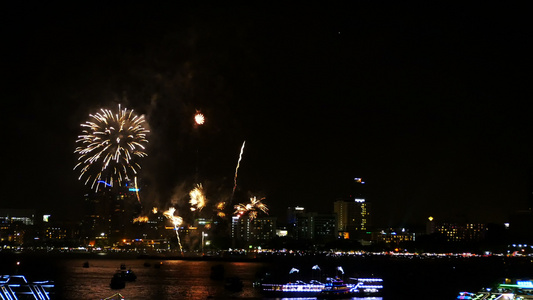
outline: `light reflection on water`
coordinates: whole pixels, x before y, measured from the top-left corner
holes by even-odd
[[[298,298],[264,298],[267,299],[272,299],[289,300],[317,300],[317,298],[315,297],[302,297]],[[353,297],[348,299],[352,300],[383,300],[383,298],[381,297]]]
[[[85,300],[103,299],[119,292],[126,299],[220,299],[236,298],[257,299],[317,299],[315,298],[263,298],[253,285],[257,273],[266,264],[254,262],[218,262],[200,261],[164,260],[160,268],[153,267],[160,261],[152,260],[142,260],[132,259],[128,260],[104,259],[89,260],[90,268],[84,268],[83,264],[86,260],[78,259],[63,261],[62,274],[56,283],[57,299],[76,299]],[[224,280],[214,280],[210,278],[211,267],[221,263],[224,267],[224,278],[238,276],[243,282],[243,290],[239,292],[232,292],[224,288]],[[125,288],[116,290],[111,289],[109,285],[112,276],[121,264],[125,264],[127,269],[131,269],[137,276],[137,280],[133,282],[127,282]],[[351,299],[382,300],[382,297],[369,297],[367,298],[353,298]],[[149,266],[144,265],[149,262]]]
[[[226,277],[237,276],[243,281],[244,286],[242,292],[234,293],[225,289],[223,280],[213,280],[209,278],[211,268],[216,262],[171,260],[165,261],[159,269],[153,266],[158,261],[150,261],[150,266],[145,266],[143,260],[99,260],[89,261],[90,268],[83,268],[83,260],[70,260],[65,262],[63,270],[64,277],[57,282],[58,296],[65,299],[102,299],[110,296],[118,292],[127,299],[197,299],[238,297],[249,298],[261,298],[252,285],[256,271],[261,267],[261,263],[223,263]],[[119,267],[122,262],[137,275],[137,280],[133,282],[127,282],[125,288],[116,290],[111,289],[109,285],[112,276]]]

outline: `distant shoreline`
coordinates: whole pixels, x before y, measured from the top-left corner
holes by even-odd
[[[14,260],[28,258],[67,259],[93,260],[100,259],[115,259],[162,260],[212,261],[229,262],[272,262],[289,261],[312,262],[316,261],[343,262],[349,261],[384,262],[390,261],[405,262],[423,261],[427,262],[452,261],[482,261],[501,262],[508,261],[524,263],[533,265],[533,258],[526,256],[521,257],[497,256],[478,256],[472,257],[450,256],[429,257],[420,255],[410,256],[380,255],[371,254],[357,255],[340,255],[336,256],[321,254],[311,254],[301,255],[295,254],[249,253],[245,254],[225,253],[221,255],[203,255],[199,253],[186,253],[183,255],[174,252],[170,253],[156,253],[120,252],[88,252],[66,251],[52,251],[48,252],[40,251],[23,251],[19,252],[11,251],[0,251],[0,259],[4,260],[9,259]]]

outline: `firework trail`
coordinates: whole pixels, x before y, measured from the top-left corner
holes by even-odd
[[[196,187],[191,190],[189,194],[190,198],[189,204],[190,203],[191,205],[191,211],[201,210],[205,205],[206,203],[206,199],[204,194],[202,185],[198,184]]]
[[[250,203],[244,204],[239,204],[234,206],[235,211],[234,214],[239,217],[243,216],[244,214],[248,213],[249,218],[252,219],[256,218],[258,214],[258,210],[268,214],[268,207],[261,201],[265,199],[265,198],[258,199],[254,196],[253,198],[250,198]]]
[[[240,151],[239,157],[236,168],[235,172],[234,181],[234,186],[232,192],[232,194],[230,200],[230,204],[231,204],[237,185],[237,179],[238,171],[242,157],[243,151],[245,146],[245,142],[244,140]]]
[[[135,191],[138,202],[141,203],[139,195],[139,190],[137,182],[137,177],[134,178],[135,187]]]
[[[183,218],[178,216],[174,216],[175,208],[171,207],[167,211],[163,212],[163,215],[170,220],[174,226],[174,228],[176,232],[177,239],[181,254],[182,254],[183,257],[183,250],[181,242],[179,235],[179,227],[183,222]]]
[[[136,178],[140,165],[134,161],[134,157],[142,158],[148,155],[144,151],[147,141],[146,136],[149,131],[142,126],[145,122],[144,116],[138,116],[133,114],[133,110],[123,109],[119,104],[117,113],[107,109],[102,109],[96,114],[90,114],[90,120],[81,125],[82,129],[82,133],[75,142],[82,144],[76,148],[74,152],[79,154],[78,163],[73,169],[80,168],[80,172],[79,181],[86,176],[85,185],[92,181],[91,188],[97,187],[101,181],[113,183],[116,179],[119,185],[127,179]]]

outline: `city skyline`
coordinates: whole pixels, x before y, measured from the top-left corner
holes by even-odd
[[[366,179],[373,220],[381,226],[422,223],[430,216],[440,219],[465,219],[477,223],[504,222],[513,211],[527,209],[532,191],[530,177],[533,169],[529,96],[526,77],[531,60],[525,43],[530,21],[518,10],[493,6],[468,6],[386,7],[358,4],[338,4],[278,7],[205,5],[190,4],[160,7],[131,4],[127,6],[56,7],[34,2],[25,6],[12,4],[7,19],[6,46],[2,51],[2,66],[9,78],[2,97],[12,105],[1,122],[6,134],[5,157],[16,163],[6,164],[2,178],[2,207],[50,209],[66,214],[81,205],[86,188],[77,178],[75,147],[81,124],[100,108],[112,109],[120,104],[146,117],[149,143],[139,176],[148,186],[141,200],[146,209],[171,207],[200,182],[213,202],[231,197],[241,146],[246,142],[239,167],[235,201],[247,201],[251,196],[264,197],[272,215],[280,215],[289,206],[304,206],[309,211],[332,210],[334,201],[345,194],[344,189],[356,176]],[[205,124],[195,127],[194,115],[198,110],[205,115]]]

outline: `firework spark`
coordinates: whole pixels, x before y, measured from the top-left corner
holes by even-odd
[[[174,216],[175,208],[171,207],[167,211],[163,212],[163,215],[170,220],[173,225],[176,232],[177,239],[180,250],[183,256],[183,250],[179,234],[179,228],[183,223],[183,218],[178,216]]]
[[[73,151],[79,154],[78,163],[73,169],[80,168],[80,172],[79,181],[86,176],[85,185],[92,181],[91,188],[98,187],[100,180],[112,183],[116,180],[120,186],[124,180],[135,178],[141,166],[133,160],[135,156],[141,158],[147,155],[144,151],[147,141],[146,136],[149,131],[142,126],[145,122],[144,116],[138,116],[133,113],[133,110],[123,109],[119,104],[117,113],[107,109],[102,109],[96,114],[90,114],[90,120],[81,125],[82,129],[82,133],[75,142],[82,144]]]
[[[225,207],[225,202],[219,202],[216,206],[217,215],[222,218],[225,217],[225,213],[223,211]]]
[[[256,218],[258,214],[258,210],[268,214],[268,207],[261,201],[265,199],[264,198],[258,199],[254,196],[255,197],[250,198],[250,203],[245,204],[241,203],[237,205],[234,206],[235,211],[234,214],[239,217],[243,216],[244,214],[248,213],[249,218],[252,219]]]
[[[205,122],[205,116],[201,113],[197,111],[197,112],[194,117],[195,121],[196,124],[199,125],[203,125]]]
[[[240,163],[242,159],[243,152],[245,145],[245,141],[244,141],[241,148],[238,161],[237,164],[234,177],[234,186],[232,192],[232,194],[230,200],[230,205],[234,195],[237,185],[237,180],[238,170],[240,166]]]
[[[140,216],[138,217],[133,219],[133,223],[145,223],[149,221],[149,218],[146,216]]]
[[[191,205],[191,211],[201,210],[205,205],[206,203],[206,199],[204,194],[202,185],[198,184],[196,187],[191,190],[189,194],[190,198],[189,204],[190,203]]]

